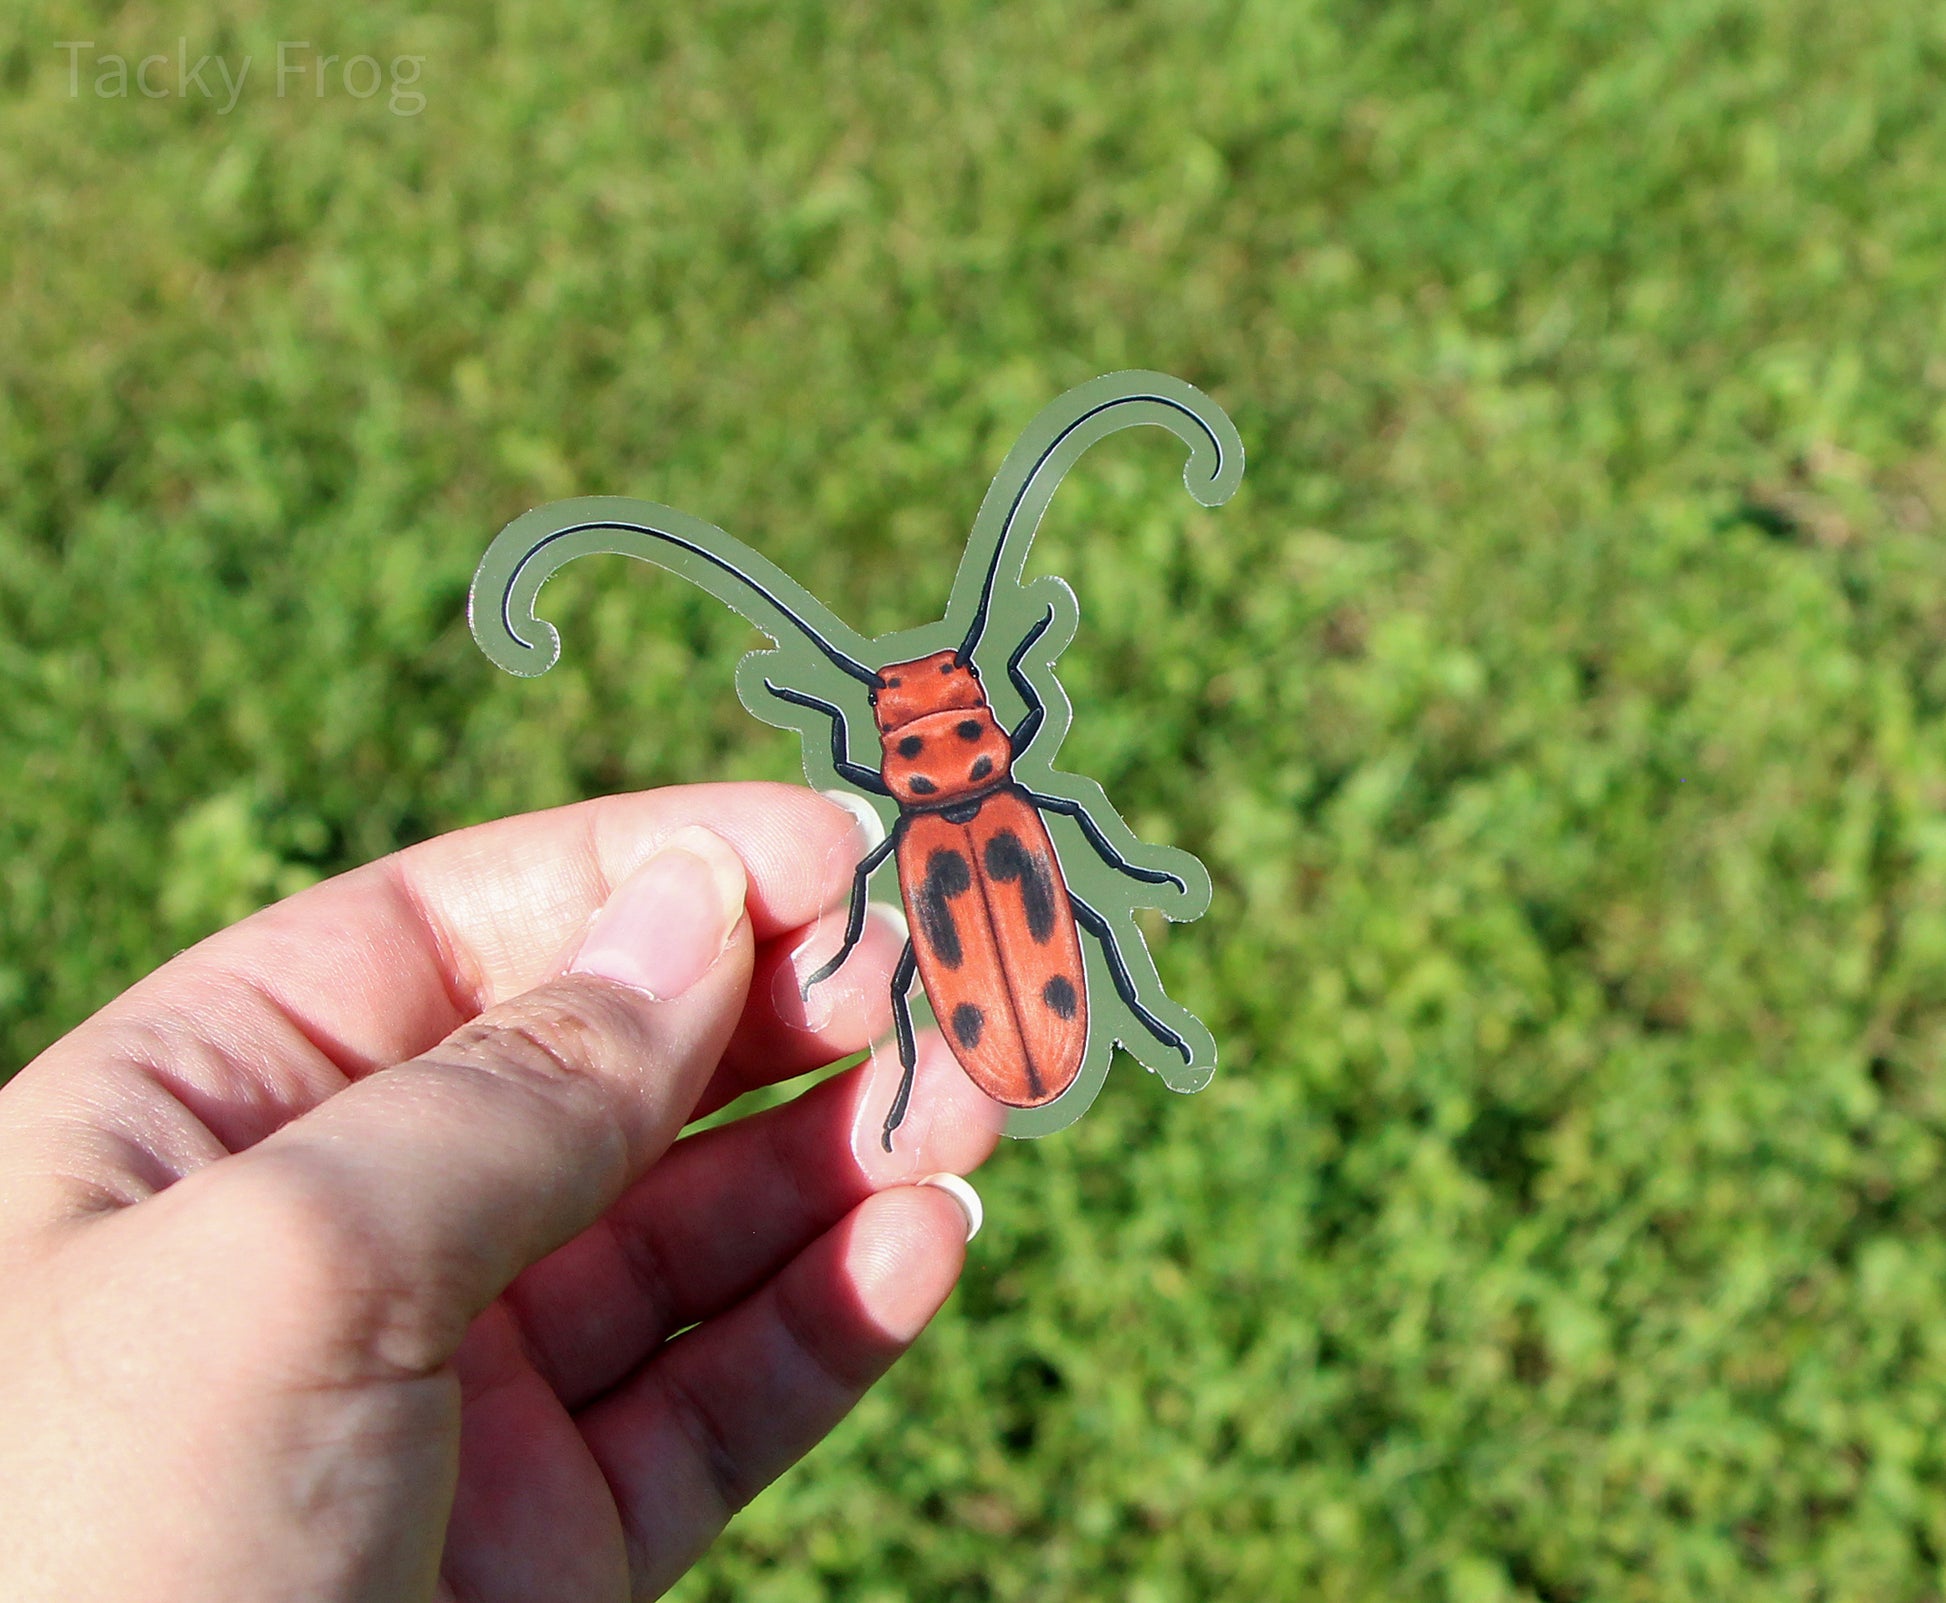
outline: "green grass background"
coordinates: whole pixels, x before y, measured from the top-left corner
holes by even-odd
[[[1076,584],[1084,626],[1063,673],[1081,711],[1063,763],[1100,779],[1141,833],[1200,852],[1217,880],[1211,915],[1159,940],[1162,973],[1223,1043],[1215,1086],[1184,1100],[1124,1064],[1080,1127],[1003,1151],[981,1179],[990,1215],[962,1290],[921,1347],[812,1460],[754,1506],[679,1593],[687,1600],[937,1599],[1918,1600],[1943,1596],[1946,1406],[1946,645],[1946,12],[1932,0],[858,2],[60,5],[23,0],[0,30],[0,1057],[14,1066],[180,945],[288,889],[436,830],[620,787],[796,772],[792,743],[743,714],[730,685],[745,626],[648,569],[586,562],[549,589],[566,658],[537,683],[492,671],[461,621],[470,568],[505,519],[540,499],[606,491],[672,501],[741,533],[869,631],[936,617],[980,493],[1014,434],[1062,387],[1119,365],[1178,372],[1231,409],[1252,452],[1244,490],[1213,514],[1181,494],[1176,446],[1147,432],[1097,448],[1056,499],[1034,562]],[[273,82],[276,42],[424,59],[424,113]],[[92,54],[175,51],[256,62],[238,105],[94,94]],[[59,39],[95,40],[73,98]]]

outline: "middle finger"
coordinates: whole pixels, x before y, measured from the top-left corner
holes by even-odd
[[[788,1104],[683,1139],[618,1201],[601,1222],[527,1269],[505,1293],[536,1363],[568,1407],[577,1408],[628,1375],[671,1335],[736,1303],[874,1191],[943,1171],[971,1173],[998,1140],[998,1110],[967,1079],[936,1032],[921,1033],[911,1110],[888,1155],[879,1145],[878,1131],[897,1076],[896,1054],[889,1052],[816,1086]]]

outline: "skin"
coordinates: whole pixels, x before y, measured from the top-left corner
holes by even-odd
[[[684,1125],[749,1089],[834,1061],[883,1034],[897,934],[877,927],[809,1014],[798,997],[793,957],[843,898],[864,841],[850,815],[806,790],[726,784],[609,798],[436,839],[303,892],[186,951],[57,1043],[0,1093],[0,1595],[9,1599],[610,1600],[659,1596],[740,1506],[819,1440],[919,1333],[950,1292],[964,1260],[965,1217],[948,1193],[913,1180],[977,1167],[995,1138],[940,1042],[926,1043],[913,1116],[894,1155],[874,1139],[888,1087],[861,1065],[772,1110],[679,1139]],[[719,951],[696,954],[694,983],[668,998],[573,967],[610,895],[683,826],[702,824],[701,856],[747,888]]]

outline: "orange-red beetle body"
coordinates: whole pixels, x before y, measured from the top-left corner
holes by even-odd
[[[1176,874],[1127,862],[1080,804],[1066,797],[1036,793],[1014,778],[1013,763],[1042,727],[1046,710],[1020,665],[1054,620],[1051,607],[1011,654],[1006,672],[1029,710],[1012,732],[997,724],[972,654],[980,619],[962,647],[872,670],[853,664],[867,684],[883,755],[876,771],[847,755],[841,710],[820,697],[766,680],[770,693],[833,718],[833,767],[847,782],[895,801],[900,815],[889,836],[857,865],[845,936],[837,953],[804,983],[807,991],[841,967],[861,935],[870,876],[894,852],[911,935],[892,979],[893,1017],[904,1075],[883,1127],[886,1147],[906,1114],[917,1050],[906,993],[919,976],[948,1044],[965,1072],[991,1098],[1010,1107],[1035,1109],[1053,1101],[1074,1085],[1088,1052],[1089,1002],[1080,934],[1096,939],[1120,999],[1146,1030],[1190,1061],[1186,1039],[1143,1004],[1108,921],[1070,890],[1044,819],[1051,812],[1073,819],[1090,847],[1120,873],[1143,882],[1186,888]]]
[[[1012,744],[992,715],[975,668],[946,651],[885,668],[872,698],[884,753],[881,777],[901,808],[895,849],[902,899],[912,928],[918,974],[951,1049],[968,1076],[994,1100],[1016,1107],[1039,1107],[1064,1093],[1080,1071],[1087,1039],[1086,980],[1078,931],[1054,846],[1034,804],[1011,783]]]

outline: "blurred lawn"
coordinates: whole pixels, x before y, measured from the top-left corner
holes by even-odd
[[[1056,500],[1035,564],[1075,581],[1084,630],[1063,671],[1082,712],[1064,762],[1103,781],[1141,833],[1201,852],[1218,880],[1213,914],[1160,943],[1163,974],[1224,1043],[1217,1084],[1186,1101],[1127,1069],[1075,1131],[999,1155],[968,1283],[920,1350],[813,1461],[754,1507],[680,1595],[689,1599],[1833,1600],[1939,1599],[1946,1557],[1946,1085],[1946,453],[1946,12],[1933,0],[1434,3],[706,4],[55,5],[25,0],[0,25],[0,1056],[12,1067],[180,944],[311,878],[462,822],[629,785],[797,771],[791,742],[741,712],[730,679],[748,630],[680,583],[622,564],[583,563],[549,590],[567,655],[548,679],[516,684],[479,657],[460,615],[473,561],[513,512],[573,492],[673,501],[742,534],[871,631],[935,617],[982,489],[1015,432],[1064,385],[1125,364],[1179,372],[1230,407],[1252,451],[1238,500],[1205,514],[1181,494],[1172,442],[1126,434],[1093,454]],[[176,49],[255,60],[239,104],[94,96],[92,55]],[[338,54],[425,55],[423,115],[272,82],[279,37]],[[73,99],[58,39],[94,40]]]

